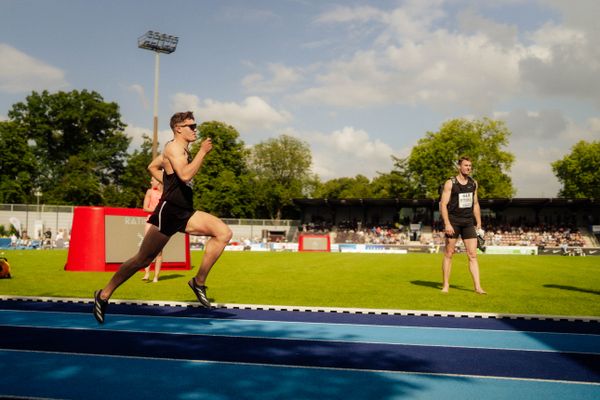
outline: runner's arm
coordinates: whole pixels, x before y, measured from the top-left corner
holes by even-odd
[[[184,148],[176,143],[169,143],[165,149],[164,155],[170,163],[174,171],[183,182],[190,182],[200,169],[203,163],[204,158],[212,149],[212,143],[210,137],[201,142],[199,151],[189,164],[188,161],[187,154]]]
[[[160,154],[155,158],[154,158],[148,166],[147,168],[151,175],[158,181],[162,184],[163,182],[163,165],[164,159],[162,154]]]
[[[476,229],[481,229],[482,225],[481,220],[481,213],[480,206],[478,200],[477,190],[478,186],[477,182],[475,182],[475,189],[473,201],[473,213],[475,218],[476,224]]]

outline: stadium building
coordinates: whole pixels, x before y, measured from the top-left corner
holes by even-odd
[[[437,200],[429,199],[295,199],[294,204],[301,210],[300,233],[320,233],[333,232],[332,243],[365,243],[369,244],[410,246],[414,250],[416,244],[421,245],[424,252],[430,245],[438,246],[443,245],[442,227]],[[537,198],[515,198],[511,199],[479,199],[487,243],[491,245],[537,247],[540,252],[554,252],[560,248],[564,254],[584,254],[583,249],[599,248],[600,234],[600,200],[593,199]],[[592,249],[588,254],[600,253]]]

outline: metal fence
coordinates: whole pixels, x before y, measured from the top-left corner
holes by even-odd
[[[57,232],[62,231],[66,233],[70,233],[73,217],[74,206],[38,204],[0,204],[0,225],[4,225],[5,229],[9,231],[11,224],[11,220],[18,220],[21,225],[21,231],[27,231],[30,237],[35,239],[44,232],[50,230],[54,236]],[[225,218],[222,220],[228,225],[232,227],[246,227],[246,229],[234,229],[234,232],[239,232],[239,235],[246,237],[247,231],[252,232],[247,235],[256,236],[256,232],[260,232],[265,229],[270,230],[280,228],[288,233],[295,230],[301,221],[297,220],[244,219]]]

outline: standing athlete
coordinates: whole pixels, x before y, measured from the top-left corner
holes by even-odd
[[[152,175],[150,183],[151,187],[146,192],[143,204],[143,209],[145,212],[152,213],[160,201],[163,191],[162,184],[162,180],[158,180]],[[155,265],[154,267],[155,271],[153,281],[154,283],[158,282],[160,272],[162,264],[162,252],[160,252],[154,261]],[[145,269],[143,280],[148,282],[150,275],[150,264]],[[148,222],[146,222],[144,233],[148,231],[152,225]],[[150,215],[148,217],[149,220]]]
[[[116,289],[139,270],[152,262],[176,232],[185,232],[193,235],[210,236],[197,274],[188,283],[200,303],[205,307],[211,307],[207,297],[205,284],[208,274],[233,235],[230,228],[218,218],[205,212],[194,210],[193,205],[192,178],[199,172],[205,157],[212,149],[211,139],[207,138],[201,142],[199,152],[192,158],[187,147],[196,140],[196,125],[193,113],[188,111],[174,114],[169,122],[173,133],[173,139],[166,144],[161,158],[155,158],[148,168],[153,176],[160,177],[159,170],[162,169],[163,187],[163,195],[155,210],[148,220],[152,225],[146,234],[136,255],[122,264],[106,286],[94,293],[94,315],[99,323],[103,323],[108,301]]]
[[[445,240],[445,251],[442,265],[443,277],[442,292],[447,293],[449,289],[449,280],[452,263],[452,258],[455,251],[457,239],[461,237],[465,246],[468,258],[469,268],[474,284],[475,292],[479,294],[486,294],[480,283],[479,268],[477,256],[477,230],[481,229],[481,216],[477,193],[477,182],[470,177],[472,170],[472,164],[469,158],[461,157],[458,162],[458,175],[448,180],[444,184],[439,206],[442,219],[444,224]]]

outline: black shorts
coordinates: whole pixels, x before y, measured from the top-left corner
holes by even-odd
[[[182,208],[171,204],[166,201],[161,201],[157,206],[155,210],[148,220],[148,222],[158,227],[160,232],[170,237],[171,236],[178,232],[185,232],[185,229],[189,220],[195,212],[195,210],[191,209]]]
[[[454,235],[450,235],[446,234],[446,237],[450,239],[455,239],[460,236],[463,240],[468,239],[472,239],[477,238],[476,230],[474,225],[470,222],[464,222],[450,221],[451,224],[454,230]]]

